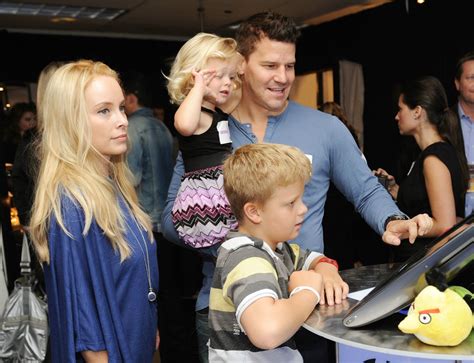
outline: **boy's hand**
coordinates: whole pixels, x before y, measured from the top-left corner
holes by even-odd
[[[294,271],[290,276],[288,286],[289,293],[299,286],[308,286],[313,288],[321,294],[322,284],[322,276],[318,273],[313,270],[309,270],[307,271]]]
[[[349,287],[347,283],[343,281],[341,277],[338,272],[337,268],[331,264],[325,263],[317,263],[313,270],[317,272],[322,275],[323,279],[323,293],[321,293],[321,297],[320,304],[325,304],[332,305],[341,303],[343,299],[346,299],[349,291]]]

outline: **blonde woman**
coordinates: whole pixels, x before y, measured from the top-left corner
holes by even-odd
[[[124,156],[127,149],[127,119],[124,112],[124,96],[116,73],[103,63],[82,60],[61,66],[51,77],[42,96],[39,156],[41,161],[30,227],[31,234],[39,259],[43,263],[48,301],[52,356],[52,362],[151,362],[158,342],[156,303],[156,290],[158,286],[158,272],[156,258],[156,245],[153,241],[150,220],[139,207]]]
[[[168,79],[168,92],[172,102],[180,105],[175,115],[175,127],[178,132],[179,148],[184,161],[185,173],[181,181],[181,186],[174,204],[172,214],[174,225],[181,239],[189,246],[201,249],[206,248],[215,256],[219,243],[223,241],[229,230],[237,226],[223,188],[222,161],[231,152],[232,147],[228,125],[228,115],[219,108],[228,102],[236,85],[238,63],[240,59],[235,40],[206,33],[199,33],[183,45],[176,57]]]

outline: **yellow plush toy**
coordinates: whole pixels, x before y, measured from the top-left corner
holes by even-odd
[[[468,290],[462,287],[451,287],[442,292],[433,286],[427,286],[417,296],[409,309],[407,317],[401,321],[398,326],[401,331],[408,334],[413,334],[421,341],[427,344],[438,346],[455,346],[459,344],[468,337],[474,325],[474,319],[471,308],[467,302],[461,296],[468,296],[468,300],[471,294]]]

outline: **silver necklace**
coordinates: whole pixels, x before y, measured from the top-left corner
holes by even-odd
[[[143,235],[141,226],[138,222],[130,209],[130,214],[132,215],[140,234],[145,250],[143,248],[138,238],[126,220],[126,223],[130,231],[135,238],[139,246],[141,251],[144,258],[146,272],[147,274],[148,286],[148,290],[147,297],[148,301],[152,303],[157,300],[157,295],[155,291],[152,287],[151,278],[151,274],[149,254],[148,250],[147,243]]]

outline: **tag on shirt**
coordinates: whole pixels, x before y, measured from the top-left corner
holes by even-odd
[[[217,132],[218,130],[220,144],[224,144],[231,143],[230,133],[227,120],[224,120],[217,123]]]
[[[313,157],[311,154],[305,154],[305,155],[309,160],[312,165]]]

